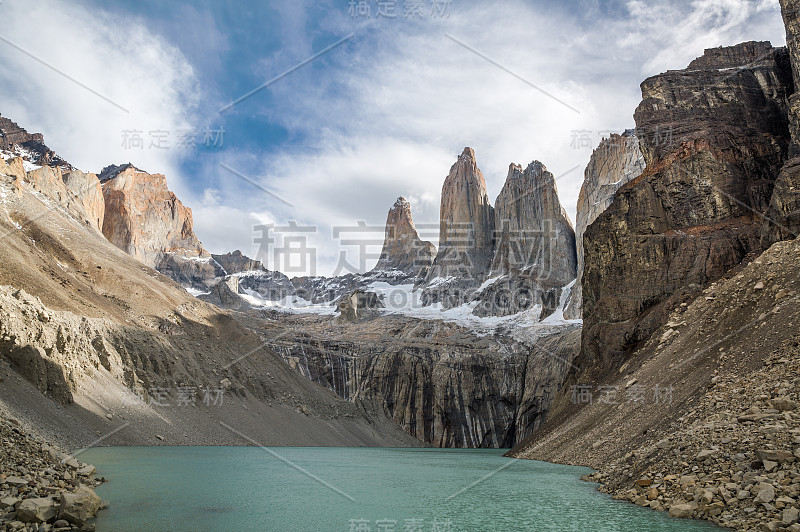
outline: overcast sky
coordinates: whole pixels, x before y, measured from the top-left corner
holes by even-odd
[[[388,209],[400,195],[410,199],[416,224],[437,225],[441,186],[450,167],[466,145],[474,148],[492,199],[501,191],[510,163],[543,162],[556,177],[562,203],[573,220],[584,167],[602,135],[634,127],[633,112],[640,99],[639,83],[650,75],[684,67],[707,48],[750,40],[768,40],[777,46],[786,42],[777,0],[664,0],[527,2],[407,1],[296,0],[239,2],[185,1],[0,0],[0,112],[30,131],[44,133],[47,145],[80,169],[97,172],[106,164],[130,162],[151,173],[165,173],[170,187],[194,213],[195,230],[209,251],[217,253],[238,249],[253,257],[258,251],[253,226],[268,223],[316,227],[308,243],[317,249],[318,275],[336,270],[341,249],[348,249],[350,266],[372,266],[379,244],[359,258],[354,247],[341,247],[353,235],[345,231],[334,235],[334,227],[383,226]],[[435,241],[435,228],[422,236]]]

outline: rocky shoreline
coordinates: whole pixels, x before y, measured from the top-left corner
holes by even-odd
[[[583,478],[601,483],[599,490],[641,506],[668,512],[671,517],[705,519],[725,527],[746,531],[799,532],[798,505],[800,494],[800,365],[792,353],[798,340],[789,340],[784,349],[768,357],[763,368],[747,376],[716,376],[712,387],[698,405],[682,417],[685,425],[668,437],[633,450],[601,470]]]
[[[94,493],[94,488],[103,482],[105,478],[95,479],[95,467],[85,464],[26,430],[13,418],[0,414],[0,439],[2,446],[0,453],[0,531],[50,532],[75,530],[94,531],[96,526],[90,521],[99,510],[108,506]]]

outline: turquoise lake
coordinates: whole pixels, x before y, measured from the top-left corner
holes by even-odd
[[[596,485],[578,480],[588,469],[504,458],[501,450],[468,450],[353,448],[169,447],[92,448],[79,454],[82,461],[94,464],[109,481],[96,490],[112,506],[101,512],[96,522],[98,531],[370,531],[600,531],[669,531],[720,530],[707,523],[669,519],[665,514],[618,501],[596,491]]]

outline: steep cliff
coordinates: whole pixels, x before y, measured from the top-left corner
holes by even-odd
[[[65,186],[80,200],[92,226],[102,232],[102,227],[105,215],[105,202],[101,184],[97,176],[91,173],[85,173],[79,170],[72,170],[62,176]]]
[[[610,207],[587,228],[584,238],[585,264],[583,282],[584,319],[582,363],[603,368],[618,364],[666,320],[667,313],[679,303],[692,300],[706,285],[720,278],[750,254],[761,253],[761,219],[770,202],[774,184],[789,148],[788,97],[793,88],[787,50],[764,43],[750,42],[727,48],[710,49],[683,71],[671,71],[645,80],[642,84],[643,99],[635,114],[638,136],[647,167],[644,173],[619,189]]]
[[[792,158],[785,163],[777,179],[768,211],[765,217],[762,233],[762,245],[766,247],[775,242],[789,238],[793,238],[800,234],[800,93],[796,92],[789,97],[789,121],[791,136],[789,154]],[[795,90],[800,87],[800,0],[781,0],[781,9],[786,30],[786,38]]]
[[[442,303],[445,308],[459,305],[467,299],[471,290],[480,285],[491,265],[494,252],[494,210],[489,200],[483,175],[477,165],[474,151],[467,146],[452,167],[443,185],[441,198],[439,251],[425,279],[424,304]]]
[[[575,231],[576,235],[578,266],[577,264],[577,280],[572,290],[569,303],[563,313],[567,319],[581,319],[583,310],[582,299],[582,284],[584,265],[583,235],[590,224],[611,205],[617,190],[626,183],[641,174],[645,168],[645,163],[639,147],[639,141],[633,131],[626,131],[621,135],[613,134],[608,138],[604,138],[593,152],[584,173],[584,181],[581,187],[578,199]]]
[[[398,316],[374,316],[346,322],[311,316],[272,315],[279,328],[265,333],[275,338],[266,342],[294,369],[312,381],[321,384],[349,401],[378,400],[383,404],[394,420],[410,434],[437,447],[509,447],[529,435],[543,422],[579,350],[580,331],[578,326],[544,329],[533,339],[480,336],[460,326],[435,320],[420,320]],[[278,338],[283,326],[302,331],[300,338]]]
[[[384,243],[379,260],[372,272],[399,272],[405,277],[417,278],[426,274],[436,255],[436,248],[429,242],[420,239],[413,221],[410,203],[404,198],[400,196],[389,211],[386,222]]]
[[[181,284],[202,290],[208,283],[224,273],[203,248],[193,229],[192,212],[168,189],[165,176],[158,174],[149,174],[129,164],[117,167],[108,167],[100,174],[104,180],[102,186],[105,202],[105,210],[102,228],[104,234],[109,241],[144,264],[162,272]]]

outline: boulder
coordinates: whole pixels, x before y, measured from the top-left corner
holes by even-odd
[[[371,311],[384,307],[376,293],[361,290],[357,290],[342,297],[337,303],[337,309],[340,313],[341,319],[352,321],[372,315]]]
[[[74,525],[81,526],[89,519],[93,518],[101,507],[101,500],[92,489],[85,486],[81,486],[73,493],[62,492],[58,514],[58,517],[65,520]]]
[[[49,498],[30,498],[22,501],[19,505],[16,510],[17,519],[26,523],[43,523],[55,518],[57,513],[55,501]]]
[[[775,490],[771,485],[767,484],[761,485],[763,486],[757,487],[757,491],[755,499],[755,503],[769,503],[773,501],[775,496]]]
[[[675,518],[692,518],[697,508],[697,503],[687,503],[685,504],[674,504],[670,507],[669,512],[669,516]]]

